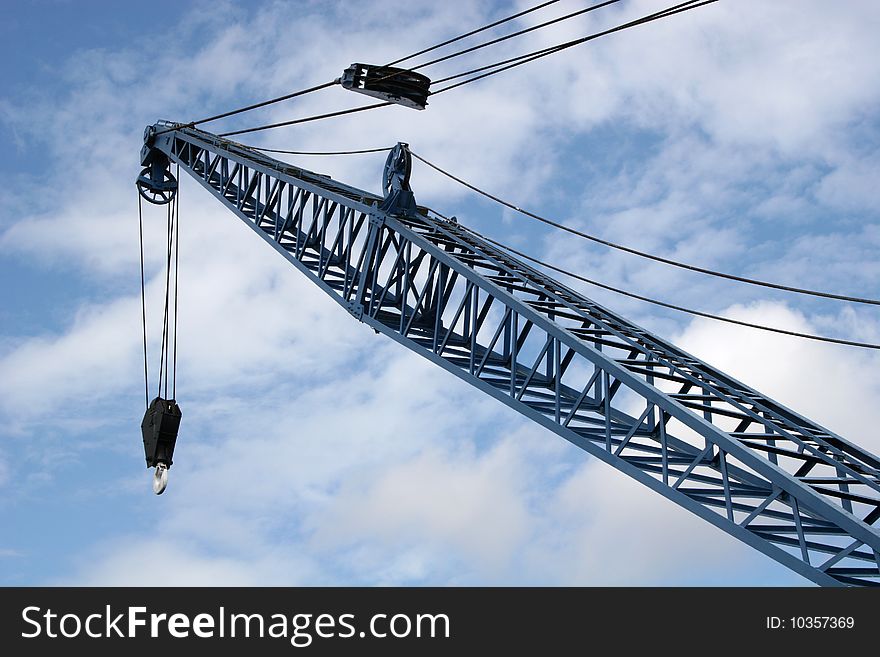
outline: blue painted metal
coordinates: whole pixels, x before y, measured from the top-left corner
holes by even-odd
[[[460,224],[418,207],[415,212],[389,212],[381,208],[387,199],[279,161],[241,145],[192,128],[179,127],[155,138],[153,146],[179,165],[312,281],[361,321],[791,569],[821,585],[877,585],[880,581],[880,459],[529,266]],[[400,184],[405,168],[391,167]]]
[[[399,142],[388,154],[383,173],[382,187],[385,197],[380,206],[380,210],[386,214],[413,218],[417,216],[418,211],[414,195],[409,184],[412,166],[412,158],[407,144]]]
[[[144,144],[141,151],[141,163],[144,167],[136,180],[136,186],[141,197],[151,203],[160,205],[170,203],[176,194],[179,183],[170,171],[170,162],[167,155],[159,149],[153,148],[156,132],[155,126],[147,126],[144,133]]]

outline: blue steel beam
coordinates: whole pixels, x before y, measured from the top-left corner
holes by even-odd
[[[820,585],[880,585],[880,459],[534,269],[465,227],[423,208],[387,212],[384,198],[271,158],[253,149],[196,129],[179,127],[156,137],[152,147],[166,154],[327,294],[363,322],[784,565]],[[156,132],[178,125],[159,122]]]

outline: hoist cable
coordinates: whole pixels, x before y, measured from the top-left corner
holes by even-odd
[[[166,225],[167,229],[166,248],[165,293],[164,305],[162,337],[160,351],[160,362],[158,384],[158,396],[163,398],[163,379],[165,383],[165,397],[167,400],[169,336],[169,312],[171,271],[173,250],[173,212],[174,198],[167,206],[167,220]]]
[[[145,395],[145,408],[149,408],[148,358],[147,347],[147,329],[146,312],[145,289],[143,224],[142,213],[142,199],[140,193],[138,193],[139,242],[140,252],[140,270],[142,313],[143,353],[144,373]]]
[[[651,260],[695,272],[748,284],[804,295],[870,305],[880,305],[880,300],[846,295],[791,286],[726,273],[674,260],[622,245],[573,228],[531,212],[471,184],[432,163],[414,152],[410,151],[412,156],[438,172],[475,192],[523,215],[569,233],[605,246]]]
[[[171,386],[172,395],[170,399],[176,399],[177,343],[178,325],[179,255],[179,187],[177,192],[167,205],[166,227],[165,291],[157,386],[157,397],[168,399],[169,381]],[[146,307],[146,295],[142,201],[139,194],[138,206],[142,317],[145,403],[149,408],[148,345]],[[176,172],[179,181],[179,163]]]
[[[445,92],[522,65],[575,46],[597,39],[603,36],[704,6],[719,1],[717,0],[691,0],[646,16],[584,37],[547,48],[542,49],[514,58],[513,62],[496,70],[487,72],[479,75],[431,92],[431,96]],[[458,77],[462,77],[479,71],[502,66],[506,61],[485,66],[432,82],[434,84]]]
[[[178,294],[179,266],[180,224],[179,215],[180,179],[180,168],[179,163],[176,166],[176,170],[178,185],[177,193],[175,197],[175,231],[174,248],[175,252],[174,259],[174,312],[173,335],[173,358],[172,381],[172,395],[171,399],[176,399],[177,346],[178,324]]]
[[[166,320],[167,296],[167,283],[165,287],[166,297],[166,302],[163,306],[163,320],[160,345],[159,363],[158,388],[157,397],[161,397],[162,393],[161,389],[164,364],[164,356],[166,335],[165,324]],[[165,239],[167,248],[167,234],[169,221],[167,213],[171,208],[166,208],[166,235]]]
[[[705,318],[728,323],[780,334],[823,342],[876,350],[880,350],[880,344],[868,343],[793,331],[744,321],[692,309],[662,301],[645,296],[590,279],[581,275],[556,266],[528,255],[516,249],[487,237],[472,229],[465,229],[478,237],[510,253],[543,267],[600,288],[628,297],[680,312]]]

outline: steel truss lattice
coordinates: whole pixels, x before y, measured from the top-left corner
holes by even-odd
[[[325,292],[363,322],[793,570],[821,585],[870,585],[880,584],[880,459],[818,425],[534,269],[459,224],[421,211],[393,216],[379,209],[383,198],[271,158],[259,152],[196,129],[181,127],[158,136],[153,146],[168,155]]]

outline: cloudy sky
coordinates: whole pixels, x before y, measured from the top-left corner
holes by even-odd
[[[138,434],[143,404],[135,178],[144,126],[159,119],[191,120],[332,79],[354,60],[381,64],[535,3],[524,1],[153,2],[149,8],[130,3],[40,0],[7,7],[0,35],[6,69],[0,111],[2,186],[0,204],[0,585],[82,584],[799,585],[806,581],[365,327],[324,296],[191,179],[181,181],[181,304],[178,397],[185,416],[167,493],[153,496]],[[880,7],[871,0],[725,0],[702,9],[599,40],[433,99],[424,113],[396,107],[247,136],[246,143],[298,150],[368,149],[406,140],[416,152],[470,181],[535,211],[627,245],[734,273],[859,296],[880,297],[880,42]],[[880,342],[880,311],[710,279],[601,248],[502,210],[422,166],[411,177],[417,199],[497,239],[595,279],[671,302],[758,323],[869,342]],[[583,286],[585,293],[875,453],[880,451],[880,360],[876,352],[810,342],[674,314]],[[436,78],[592,32],[666,6],[658,0],[630,0],[423,71]],[[205,127],[221,131],[358,105],[363,98],[335,88]],[[383,155],[291,160],[371,191],[378,191]],[[164,214],[146,208],[148,294],[152,335],[157,335]],[[520,29],[587,5],[577,0],[566,0],[516,22]]]

